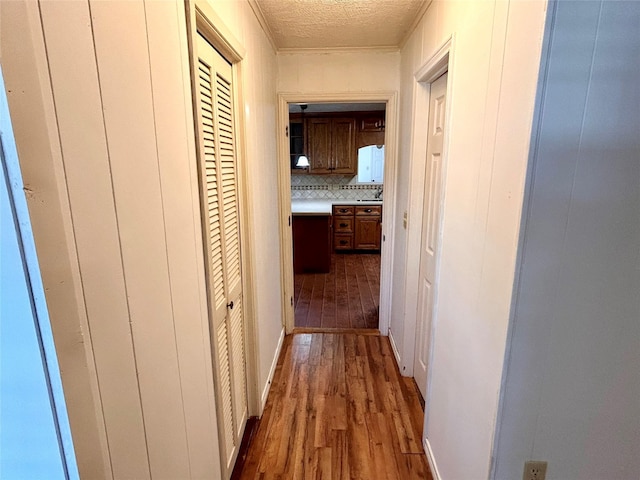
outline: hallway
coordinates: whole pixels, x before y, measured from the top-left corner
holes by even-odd
[[[294,278],[295,327],[320,328],[360,328],[377,329],[379,316],[380,278],[380,253],[359,253],[355,254],[335,253],[331,255],[331,268],[329,273],[321,274],[296,274]]]
[[[423,412],[413,379],[400,376],[388,339],[378,335],[317,333],[288,335],[285,339],[263,416],[248,451],[242,474],[234,477],[250,480],[255,478],[302,479],[313,478],[332,479],[432,479],[421,443]]]

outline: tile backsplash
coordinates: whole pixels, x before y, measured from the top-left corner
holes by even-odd
[[[356,184],[357,177],[353,176],[335,175],[291,175],[291,199],[344,199],[348,200],[367,199],[373,199],[375,194],[378,189],[383,187],[383,184]]]

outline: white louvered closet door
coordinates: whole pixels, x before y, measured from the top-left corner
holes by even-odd
[[[218,408],[218,424],[222,432],[222,444],[226,478],[230,477],[247,419],[246,373],[239,226],[239,214],[237,198],[236,145],[234,126],[232,71],[231,65],[199,34],[197,44],[198,68],[197,79],[199,114],[200,154],[206,233],[210,308],[216,377],[216,389]]]

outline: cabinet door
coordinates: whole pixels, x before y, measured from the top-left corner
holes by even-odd
[[[324,118],[312,118],[307,120],[307,153],[310,164],[310,172],[317,174],[325,174],[332,173],[331,166],[331,130],[332,124],[330,119]]]
[[[357,170],[355,138],[355,131],[356,123],[354,118],[335,118],[332,122],[332,147],[331,151],[332,155],[332,173],[339,174],[355,174]]]
[[[377,216],[356,216],[355,221],[355,249],[370,250],[380,250],[380,217],[376,215]]]

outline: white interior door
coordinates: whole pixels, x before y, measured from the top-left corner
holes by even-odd
[[[239,226],[239,215],[237,197],[236,148],[233,101],[232,66],[199,34],[196,46],[198,59],[197,72],[198,122],[205,236],[207,260],[209,307],[215,369],[215,379],[222,452],[225,467],[225,479],[230,477],[247,420],[246,362],[245,357]]]
[[[420,256],[417,323],[416,328],[416,340],[414,362],[414,377],[424,399],[426,400],[427,380],[427,373],[430,344],[430,335],[435,297],[435,289],[436,263],[439,251],[441,197],[442,177],[442,158],[445,112],[447,80],[447,72],[431,84],[429,111],[425,173],[425,185]]]

